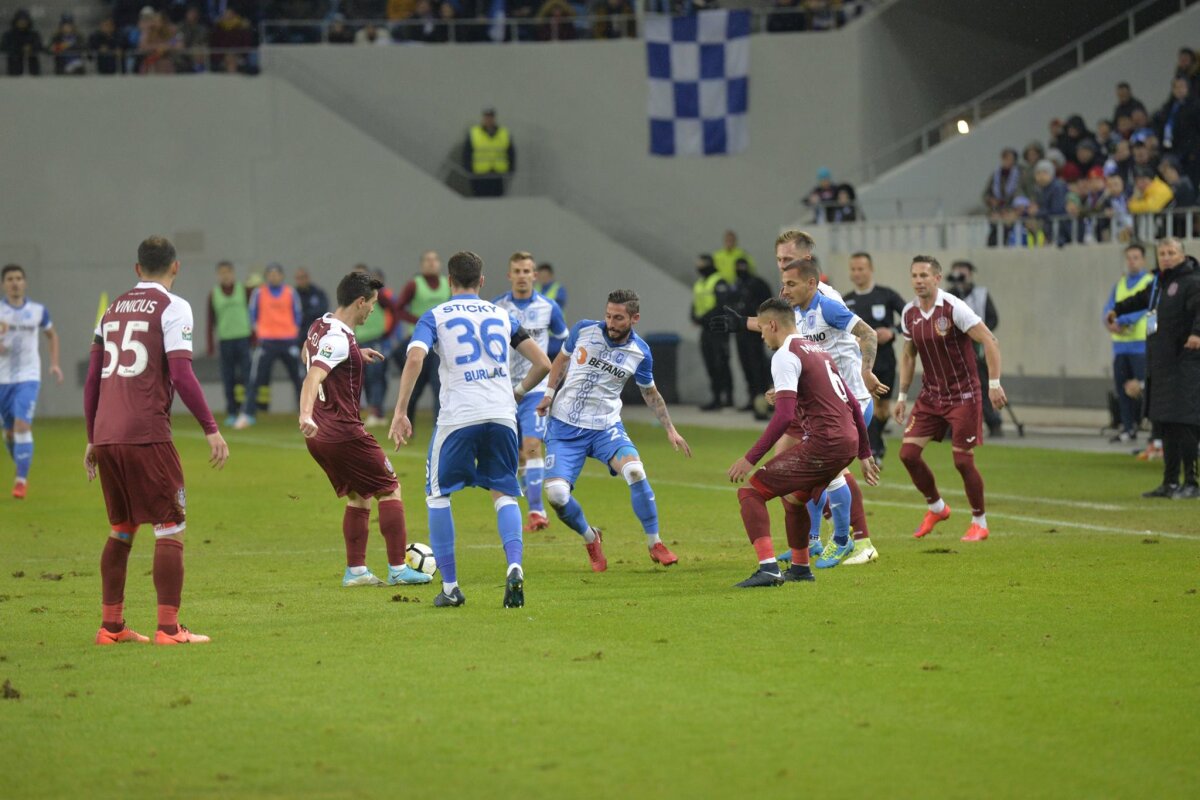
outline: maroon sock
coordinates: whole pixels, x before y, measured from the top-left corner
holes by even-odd
[[[406,539],[406,523],[403,502],[396,500],[388,500],[378,503],[379,524],[380,530],[385,540],[389,566],[402,566],[405,562],[407,544]]]
[[[851,493],[851,499],[850,516],[852,537],[855,541],[869,538],[869,532],[867,524],[862,491],[855,477],[850,473],[846,473],[844,476]]]
[[[183,542],[172,539],[158,539],[155,544],[153,567],[153,579],[157,593],[158,613],[158,629],[168,634],[178,633],[177,621],[184,579]]]
[[[123,602],[127,571],[127,563],[131,549],[131,543],[110,536],[107,540],[100,561],[100,568],[102,583],[102,625],[107,630],[116,634],[124,628],[123,613]]]
[[[805,566],[809,565],[809,540],[811,520],[806,504],[789,502],[785,500],[783,504],[785,511],[785,527],[788,543],[792,553],[792,563],[796,565]]]
[[[906,443],[901,446],[900,459],[909,473],[914,485],[924,496],[927,504],[934,504],[940,497],[934,476],[922,456],[922,448],[912,443]]]
[[[954,463],[962,477],[966,495],[974,516],[980,516],[985,513],[984,484],[982,477],[976,466],[972,452],[954,451],[953,456]]]
[[[345,540],[347,567],[366,566],[366,555],[369,533],[369,525],[370,509],[346,506],[343,522],[343,534]]]
[[[754,548],[760,562],[773,557],[774,553],[770,533],[770,520],[764,499],[754,488],[743,487],[738,490],[738,496],[741,507],[741,514],[748,537]]]

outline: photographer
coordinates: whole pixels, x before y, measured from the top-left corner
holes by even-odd
[[[970,261],[960,260],[953,263],[948,280],[950,293],[963,300],[984,322],[990,331],[994,332],[998,326],[998,315],[987,288],[974,284],[975,268]],[[983,414],[990,436],[1003,437],[1002,420],[985,393],[983,399]],[[987,386],[988,377],[986,361],[983,354],[982,346],[976,343],[975,348],[981,386]]]

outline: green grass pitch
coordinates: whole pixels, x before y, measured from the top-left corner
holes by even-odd
[[[0,680],[19,696],[0,700],[0,797],[33,797],[498,797],[1195,797],[1200,790],[1196,718],[1200,703],[1200,505],[1138,498],[1158,481],[1158,466],[1136,464],[1127,456],[984,447],[978,457],[989,489],[991,541],[969,546],[958,541],[969,520],[947,446],[932,446],[928,455],[955,516],[924,542],[909,537],[923,510],[898,461],[887,461],[883,486],[867,490],[869,520],[882,559],[874,565],[819,571],[816,584],[745,591],[730,588],[755,566],[724,471],[752,440],[751,433],[684,429],[697,455],[690,461],[669,449],[659,429],[630,426],[655,488],[665,539],[682,558],[670,571],[651,564],[623,481],[590,464],[576,490],[591,522],[605,530],[609,572],[592,575],[580,540],[560,523],[526,538],[527,607],[502,610],[503,561],[490,500],[478,490],[456,496],[460,578],[469,603],[461,609],[434,609],[435,587],[344,590],[340,505],[287,417],[229,436],[232,459],[220,474],[205,468],[206,447],[193,421],[183,416],[175,424],[190,489],[183,622],[214,639],[208,647],[96,646],[90,643],[100,622],[98,560],[107,529],[100,490],[83,477],[81,422],[40,420],[29,499],[0,498]],[[132,628],[153,633],[152,535],[143,527],[130,562],[125,612]],[[417,444],[392,457],[407,499],[410,541],[428,541],[422,492],[426,420]],[[369,564],[384,571],[383,544],[373,520]],[[6,459],[0,480],[6,488],[13,468]]]

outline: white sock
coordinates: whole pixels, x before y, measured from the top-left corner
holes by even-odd
[[[443,593],[450,597],[454,590],[458,588],[458,584],[457,581],[453,582],[447,582],[443,581]]]
[[[659,533],[654,533],[652,534],[646,534],[647,540],[647,546],[652,547],[656,544],[661,543],[661,539]]]
[[[987,527],[986,514],[979,515],[972,515],[972,523],[986,529]]]
[[[506,576],[511,574],[514,569],[519,573],[520,577],[524,578],[523,577],[523,569],[521,565],[514,562],[509,564],[506,572]]]
[[[401,570],[405,567],[404,563],[398,566],[389,564],[389,569],[393,571],[397,571]]]
[[[356,576],[360,576],[367,573],[368,569],[366,566],[356,566],[352,567],[348,567],[351,574]]]
[[[589,544],[594,543],[597,539],[596,529],[589,527],[589,529],[582,535],[585,541],[585,543]]]
[[[928,505],[929,510],[935,514],[939,514],[943,512],[946,506],[946,505],[943,499],[939,497],[934,503]]]

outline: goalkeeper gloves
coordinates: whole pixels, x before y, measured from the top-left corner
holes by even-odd
[[[722,333],[738,333],[748,331],[747,318],[738,313],[734,308],[727,305],[723,307],[724,314],[712,317],[707,324],[711,332]]]

